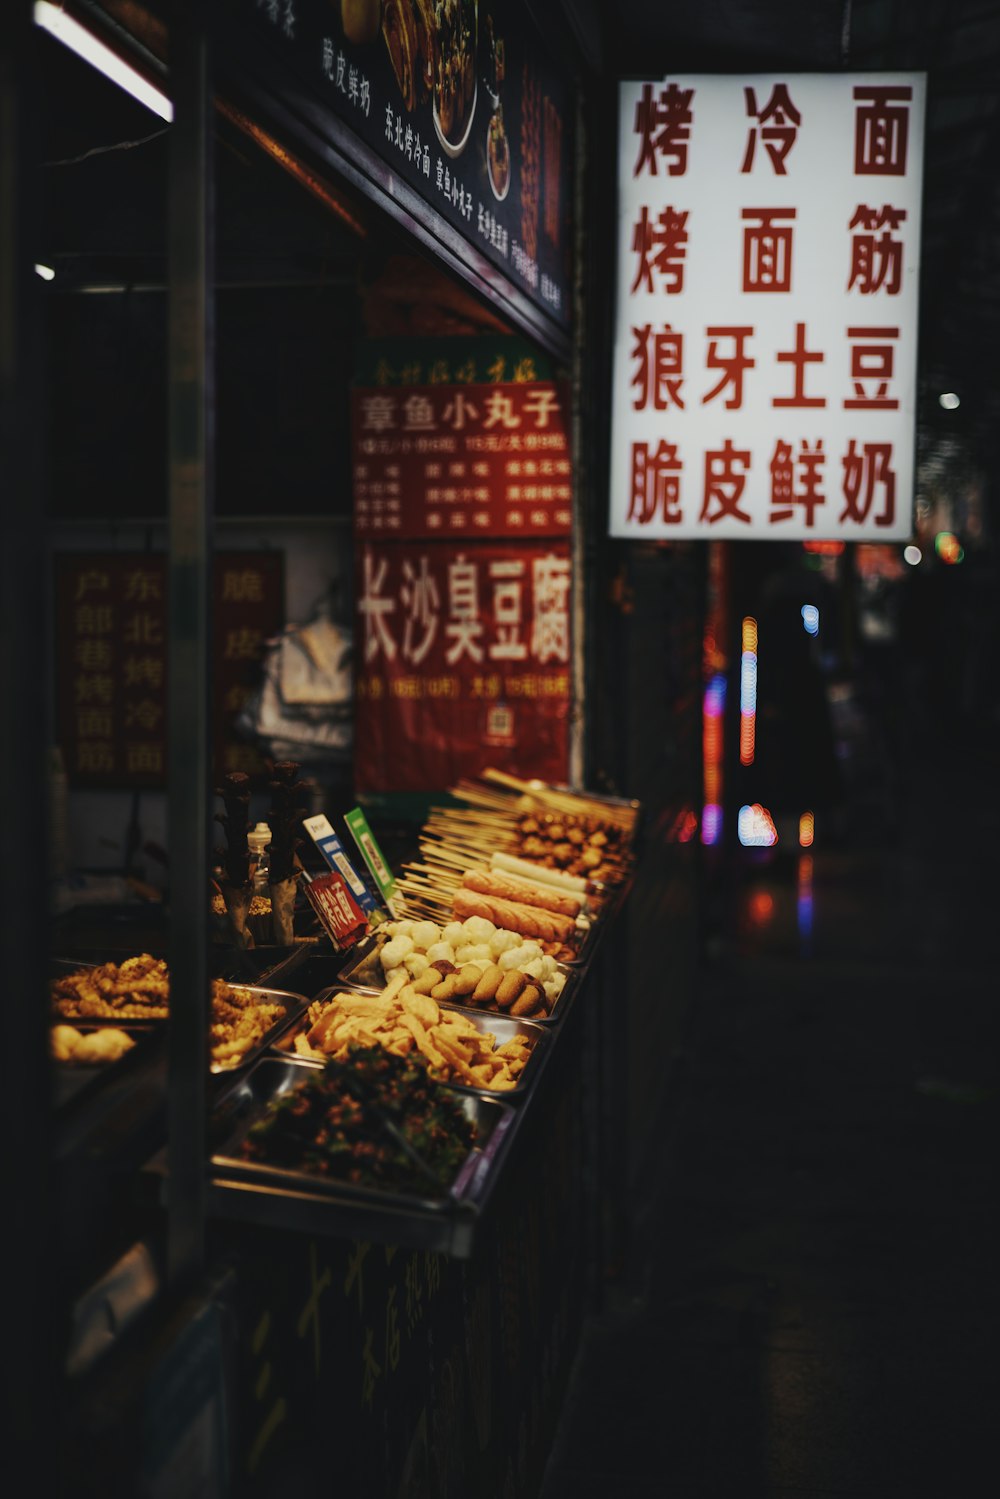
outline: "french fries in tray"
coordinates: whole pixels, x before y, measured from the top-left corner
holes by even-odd
[[[544,1035],[539,1027],[498,1017],[487,1023],[484,1018],[443,1006],[405,981],[406,973],[402,970],[380,995],[341,991],[319,996],[310,1007],[301,1028],[279,1043],[280,1048],[312,1061],[345,1060],[352,1045],[380,1046],[397,1056],[421,1060],[435,1081],[467,1088],[493,1092],[517,1090],[534,1049]]]

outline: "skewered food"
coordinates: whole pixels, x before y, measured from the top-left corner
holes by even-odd
[[[516,818],[511,846],[507,851],[531,861],[604,883],[613,883],[623,878],[626,870],[627,843],[622,830],[611,824],[604,824],[589,815],[524,812]]]
[[[245,887],[250,878],[248,832],[250,789],[250,777],[242,772],[232,772],[224,776],[222,785],[215,793],[223,799],[225,811],[214,815],[223,828],[226,836],[226,849],[216,849],[216,855],[222,858],[226,880],[232,886],[238,888]]]
[[[397,1055],[423,1060],[431,1075],[439,1081],[498,1091],[514,1088],[534,1045],[529,1037],[521,1034],[498,1046],[496,1035],[478,1028],[471,1018],[455,1010],[442,1010],[431,995],[420,993],[413,984],[402,984],[376,997],[342,992],[309,1008],[310,1029],[294,1036],[295,1053],[313,1058],[331,1056],[344,1060],[351,1044],[378,1045]]]
[[[296,855],[305,840],[299,836],[309,797],[308,787],[299,778],[299,763],[290,760],[274,762],[270,768],[271,809],[268,821],[271,831],[268,877],[272,906],[273,936],[278,945],[291,946],[294,941],[294,908],[297,891]]]
[[[461,920],[477,916],[493,922],[497,926],[518,932],[526,936],[551,942],[569,943],[576,934],[577,928],[573,919],[548,910],[497,896],[485,895],[466,887],[456,891],[453,898],[453,907],[456,917]]]
[[[392,1128],[399,1131],[439,1183],[438,1194],[444,1195],[475,1142],[476,1130],[455,1095],[433,1081],[424,1068],[383,1049],[351,1044],[342,1063],[333,1061],[322,1071],[312,1070],[292,1089],[270,1102],[261,1118],[251,1125],[241,1149],[246,1160],[307,1172],[354,1185],[416,1189],[423,1194],[435,1189],[393,1137]]]
[[[232,772],[223,777],[223,784],[215,793],[223,799],[225,812],[215,814],[215,820],[221,824],[226,834],[226,848],[215,850],[216,857],[222,860],[223,875],[220,887],[220,898],[228,918],[231,937],[234,945],[242,949],[252,944],[247,927],[248,912],[253,898],[253,874],[248,837],[250,777],[242,772]]]
[[[525,905],[543,908],[574,920],[581,913],[581,900],[576,896],[532,883],[524,878],[518,878],[493,870],[474,868],[465,871],[462,878],[464,887],[479,894],[515,901]]]

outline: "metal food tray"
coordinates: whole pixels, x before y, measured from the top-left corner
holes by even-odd
[[[229,983],[229,987],[251,993],[263,1002],[271,999],[285,1002],[285,1015],[266,1031],[255,1045],[231,1060],[224,1062],[209,1061],[209,1071],[214,1075],[228,1075],[245,1067],[265,1053],[286,1027],[292,1025],[307,1009],[309,1001],[304,995],[282,989],[243,983]],[[113,1016],[97,1017],[81,1017],[63,1016],[53,1009],[51,1023],[71,1025],[78,1029],[108,1027],[130,1030],[134,1027],[165,1031],[167,1020],[160,1016],[118,1018]],[[73,971],[96,964],[68,964]],[[210,1037],[207,1042],[210,1054],[211,1044]]]
[[[497,1100],[516,1099],[523,1095],[528,1083],[533,1083],[544,1061],[549,1033],[544,1025],[533,1019],[520,1020],[500,1011],[488,1011],[459,1005],[452,1002],[436,1002],[443,1011],[455,1011],[469,1018],[479,1032],[493,1034],[500,1047],[520,1034],[531,1042],[531,1055],[519,1076],[514,1088],[499,1090],[467,1084],[454,1080],[434,1079],[440,1086]],[[311,1029],[311,1022],[304,1016],[300,1021],[288,1028],[271,1048],[284,1054],[289,1046],[293,1046],[295,1036]],[[336,985],[319,992],[311,1004],[324,1006],[347,986]]]
[[[511,1105],[470,1092],[460,1099],[462,1110],[476,1124],[478,1139],[446,1195],[439,1198],[401,1191],[355,1186],[303,1171],[244,1161],[239,1150],[250,1127],[270,1101],[291,1089],[297,1082],[322,1070],[322,1064],[271,1055],[259,1059],[241,1078],[209,1121],[215,1146],[210,1163],[208,1208],[216,1216],[319,1235],[365,1237],[466,1257],[471,1253],[476,1221],[484,1209],[519,1114]]]
[[[302,1016],[308,1008],[309,1000],[303,995],[275,988],[238,983],[229,985],[232,988],[251,993],[263,1003],[270,1000],[285,1002],[285,1015],[267,1030],[256,1044],[246,1052],[227,1062],[210,1061],[210,1072],[215,1075],[228,1075],[243,1069],[266,1053],[278,1038]]]
[[[132,1037],[136,1044],[115,1060],[101,1063],[79,1063],[50,1056],[51,1101],[54,1109],[60,1111],[90,1096],[108,1080],[121,1078],[144,1060],[165,1033],[156,1022],[127,1021],[123,1022],[58,1019],[50,1022],[50,1029],[56,1025],[65,1025],[85,1034],[110,1028],[119,1029]]]
[[[335,988],[346,988],[368,993],[378,993],[386,987],[385,974],[378,957],[382,946],[388,939],[386,932],[375,932],[358,944],[354,954],[342,968]],[[577,964],[557,963],[557,969],[564,977],[565,983],[550,1012],[544,1016],[533,1015],[525,1019],[540,1026],[549,1026],[562,1017],[579,982],[579,969]],[[445,1001],[446,1006],[460,1009],[473,1016],[505,1017],[508,1012],[487,1006],[463,1005],[454,1001]]]

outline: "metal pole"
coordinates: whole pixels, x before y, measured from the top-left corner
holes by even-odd
[[[584,505],[582,495],[585,486],[593,484],[592,443],[585,445],[584,424],[584,402],[585,366],[590,347],[585,330],[586,305],[585,282],[585,215],[589,209],[585,191],[586,170],[589,148],[581,91],[575,99],[575,151],[573,167],[573,333],[571,375],[572,424],[572,451],[574,482],[574,504],[571,543],[572,670],[568,778],[570,786],[585,786],[587,769],[587,675],[589,639],[586,604],[588,584],[587,516],[593,509]]]
[[[169,550],[168,815],[171,1002],[168,1089],[168,1275],[175,1288],[196,1279],[204,1269],[208,971],[210,732],[210,599],[214,464],[213,399],[213,154],[209,35],[205,7],[190,3],[176,6],[171,33],[171,89],[174,104],[169,173],[169,417]]]

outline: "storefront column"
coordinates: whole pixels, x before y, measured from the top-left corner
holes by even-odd
[[[175,109],[169,167],[169,526],[168,811],[171,1007],[169,1048],[168,1149],[168,1272],[174,1286],[196,1279],[204,1267],[205,1153],[206,1117],[209,870],[211,866],[208,803],[210,784],[210,662],[209,621],[213,519],[214,435],[213,265],[213,113],[207,7],[185,5],[171,34],[171,87]]]
[[[47,988],[48,906],[48,747],[51,741],[47,700],[48,603],[42,474],[42,369],[34,205],[36,39],[29,4],[9,5],[0,21],[0,443],[4,526],[0,546],[0,700],[3,722],[0,740],[4,834],[0,876],[6,1024],[3,1077],[4,1190],[9,1286],[4,1326],[8,1444],[4,1454],[12,1472],[23,1471],[22,1457],[40,1491],[49,1490],[51,1424],[58,1421],[52,1365],[60,1309],[52,1272],[49,1155],[50,1127]]]

